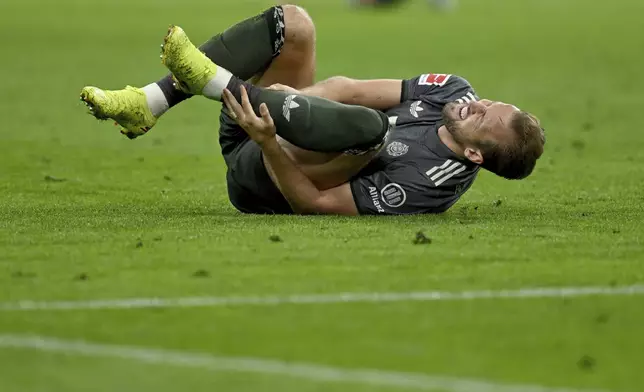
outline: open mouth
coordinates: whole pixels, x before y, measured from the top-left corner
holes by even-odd
[[[459,111],[459,115],[461,120],[464,120],[467,116],[469,112],[469,105],[464,105]]]

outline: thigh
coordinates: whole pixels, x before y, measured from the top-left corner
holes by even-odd
[[[236,160],[235,158],[239,150],[244,144],[250,140],[250,139],[244,130],[228,115],[226,111],[222,109],[220,114],[219,137],[219,142],[222,154],[226,163],[229,168],[234,165]]]
[[[233,154],[229,154],[229,160],[227,176],[227,182],[229,197],[232,204],[239,210],[246,213],[271,214],[289,214],[293,212],[290,206],[270,177],[263,162],[261,149],[253,140],[247,140],[236,148]]]
[[[253,78],[251,82],[264,88],[277,83],[286,85],[299,89],[310,86],[314,83],[316,68],[316,36],[314,23],[306,11],[300,7],[287,4],[284,8],[285,36],[284,45],[280,53],[263,73]]]

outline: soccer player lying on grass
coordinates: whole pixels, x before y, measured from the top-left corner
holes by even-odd
[[[535,117],[509,104],[479,99],[467,81],[455,75],[429,74],[406,80],[383,79],[363,81],[337,77],[313,85],[315,69],[315,27],[305,11],[295,6],[276,6],[259,15],[241,22],[196,48],[180,27],[171,27],[165,38],[161,58],[171,74],[140,89],[128,86],[125,90],[109,91],[93,87],[84,87],[80,96],[97,119],[113,119],[124,128],[120,131],[132,139],[145,134],[169,108],[196,94],[226,103],[221,113],[219,141],[227,167],[227,184],[230,201],[240,211],[250,213],[340,214],[344,215],[438,213],[446,211],[469,189],[481,167],[509,179],[523,179],[531,173],[543,151],[544,133]]]

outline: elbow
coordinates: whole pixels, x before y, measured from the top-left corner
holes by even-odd
[[[293,207],[294,213],[301,215],[326,215],[349,216],[359,215],[357,209],[353,203],[349,204],[339,204],[323,197],[319,198],[319,199],[298,207]]]
[[[339,96],[336,100],[342,103],[349,104],[357,104],[360,100],[360,96],[359,92],[356,88],[357,81],[353,79],[343,76],[334,76],[325,81],[334,87],[333,90],[338,92]]]
[[[320,195],[319,197],[310,199],[303,203],[299,203],[298,205],[292,204],[293,211],[297,214],[302,215],[324,215],[329,214],[329,204],[324,195]]]
[[[299,215],[317,215],[322,214],[322,209],[318,202],[314,201],[304,204],[305,205],[292,206],[294,213],[298,214]]]
[[[307,216],[317,215],[321,215],[322,213],[319,212],[314,209],[310,208],[294,208],[293,211],[296,215]]]

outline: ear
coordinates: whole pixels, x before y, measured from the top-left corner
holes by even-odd
[[[471,148],[467,147],[469,148],[465,148],[464,153],[465,157],[472,162],[480,166],[483,162],[483,157],[480,149]]]

